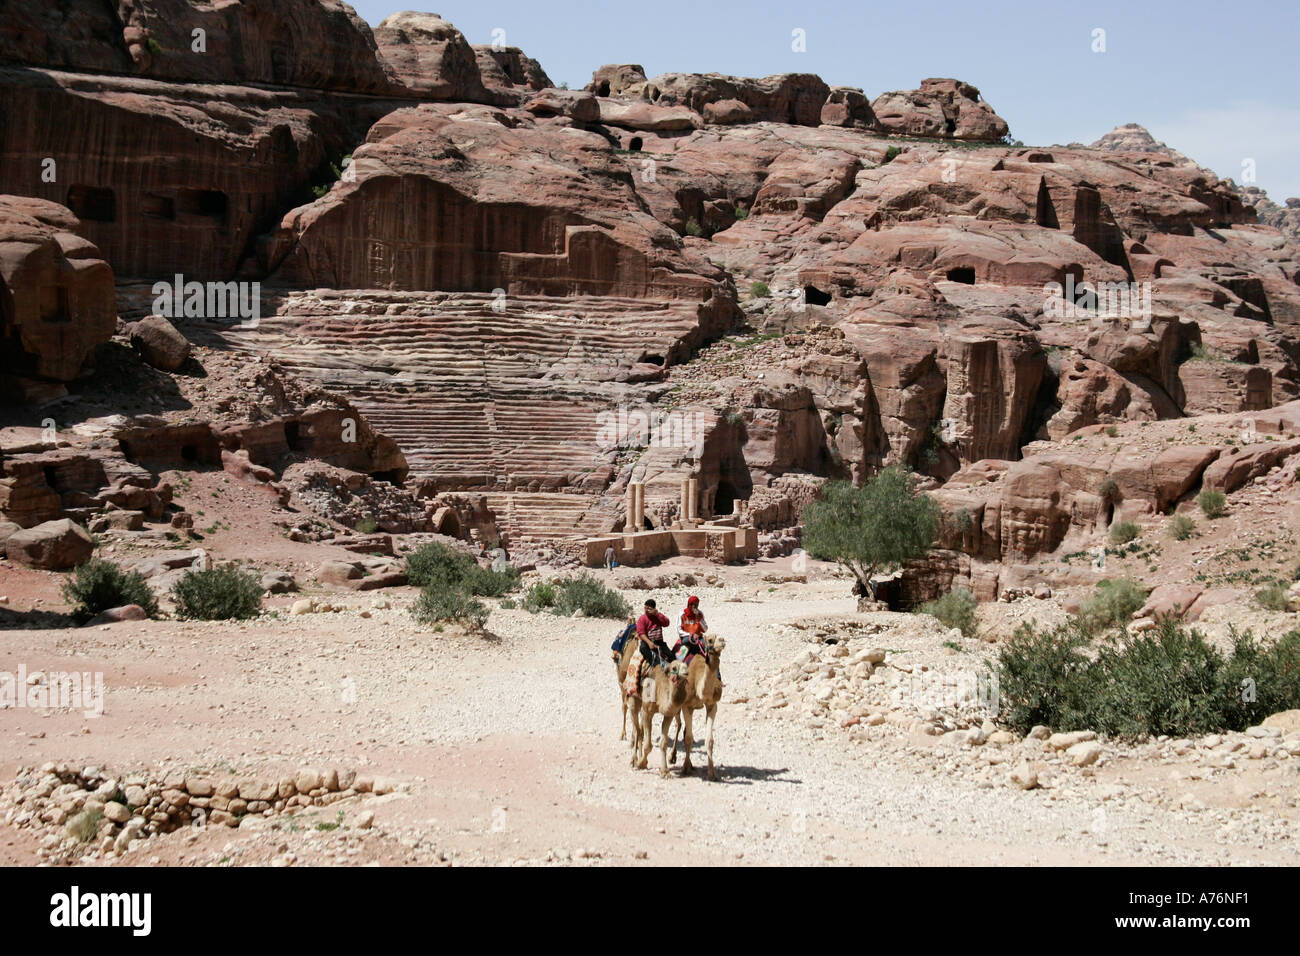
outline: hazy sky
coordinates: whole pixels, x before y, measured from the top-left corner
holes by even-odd
[[[1243,184],[1243,162],[1253,158],[1257,183],[1277,202],[1300,194],[1299,5],[1295,0],[1072,2],[893,2],[889,3],[750,0],[631,0],[603,3],[580,0],[505,0],[468,2],[437,0],[437,11],[476,44],[492,42],[494,29],[505,30],[505,41],[539,60],[553,81],[580,88],[589,81],[592,70],[605,63],[640,63],[649,75],[674,71],[760,76],[784,72],[816,72],[829,84],[861,87],[871,98],[886,90],[915,88],[925,76],[953,76],[975,85],[1010,126],[1012,135],[1030,145],[1092,141],[1118,124],[1134,122],[1219,174]],[[351,0],[371,25],[408,6],[388,0]],[[793,30],[806,31],[806,53],[792,51]],[[1094,52],[1097,29],[1104,30],[1104,52]]]

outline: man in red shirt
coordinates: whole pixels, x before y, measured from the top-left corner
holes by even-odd
[[[637,622],[637,633],[641,643],[641,650],[643,658],[648,661],[655,661],[657,656],[659,661],[666,662],[675,660],[663,637],[663,628],[671,623],[669,618],[657,610],[656,603],[653,599],[647,599],[644,605],[644,612]]]

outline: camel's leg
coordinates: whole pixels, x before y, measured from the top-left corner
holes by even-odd
[[[635,765],[637,769],[646,769],[649,751],[652,744],[653,734],[653,723],[654,713],[648,708],[643,708],[640,715],[640,727],[638,739],[640,743],[640,751]]]
[[[661,758],[661,777],[668,777],[669,771],[667,758],[668,740],[670,733],[670,728],[671,718],[666,713],[662,720],[660,748]]]
[[[681,773],[684,775],[690,773],[693,769],[691,754],[693,746],[693,710],[683,707],[684,749],[684,759]]]
[[[706,744],[708,763],[708,780],[717,780],[713,757],[714,728],[717,709],[717,705],[715,704],[706,709]]]
[[[678,749],[678,738],[682,724],[682,719],[680,713],[674,718],[673,741],[673,746],[670,758],[670,763],[676,764]]]
[[[634,697],[631,713],[633,732],[631,740],[631,758],[630,762],[632,767],[636,767],[640,748],[642,731],[639,716],[639,709],[635,698]]]
[[[619,740],[623,740],[627,739],[627,725],[628,707],[627,696],[625,692],[621,692],[622,706],[622,728]]]

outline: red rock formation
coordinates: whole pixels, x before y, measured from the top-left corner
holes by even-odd
[[[255,83],[386,95],[392,92],[369,29],[349,5],[338,0],[239,0],[204,6],[183,0],[120,0],[115,4],[75,0],[62,4],[9,3],[0,33],[0,59],[44,67],[110,73],[129,73],[169,80],[232,84]]]
[[[40,200],[0,195],[0,344],[0,376],[18,376],[70,381],[81,374],[95,347],[111,338],[117,321],[112,272],[94,245],[78,236],[79,222],[66,208]]]
[[[421,98],[470,102],[489,102],[493,99],[484,86],[475,53],[458,29],[434,14],[403,12],[390,15],[375,28],[373,34],[381,57],[390,69],[397,84]]]
[[[923,80],[919,90],[881,93],[870,105],[880,126],[888,132],[916,136],[948,138],[992,142],[1007,136],[1008,126],[981,97],[978,89],[959,80],[933,78]]]

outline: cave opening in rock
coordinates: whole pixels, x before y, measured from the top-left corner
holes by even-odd
[[[292,451],[298,451],[301,446],[300,422],[291,421],[284,424],[285,437],[287,447]]]
[[[69,187],[66,205],[79,219],[93,221],[112,223],[116,218],[116,210],[115,193],[111,188],[95,187],[77,184]]]
[[[643,146],[643,138],[635,135],[629,142],[628,150],[634,152],[638,152],[642,150]]]
[[[643,516],[643,530],[648,530],[650,531],[655,530],[655,526],[651,520],[648,516]]]
[[[832,298],[830,294],[824,292],[812,285],[805,285],[804,292],[805,303],[811,305],[824,306],[830,303]]]
[[[976,281],[975,271],[973,267],[955,267],[947,271],[947,280],[967,284],[974,285]]]
[[[644,364],[651,364],[659,366],[663,366],[665,358],[661,355],[648,353],[644,353],[639,357],[638,362]]]
[[[43,468],[43,474],[46,485],[52,490],[58,491],[58,484],[57,469],[52,466],[47,466]]]
[[[951,118],[945,118],[945,128],[947,135],[951,136],[955,133],[956,127],[956,121]]]
[[[185,189],[178,192],[175,206],[183,213],[217,219],[224,219],[228,210],[228,198],[225,193],[217,190],[205,190]]]
[[[454,511],[448,510],[438,522],[435,530],[437,533],[457,538],[461,536],[461,525],[459,519]]]
[[[595,94],[600,97],[608,97],[610,94],[610,83],[607,81],[601,81]]]
[[[182,460],[189,462],[195,462],[199,459],[197,445],[189,444],[182,446],[181,453]]]
[[[713,512],[715,516],[722,516],[734,514],[735,508],[735,502],[738,496],[736,488],[731,482],[724,479],[720,481],[715,495]]]
[[[403,483],[403,476],[399,470],[393,469],[381,471],[371,473],[371,477],[376,481],[386,482],[400,488]]]
[[[175,201],[170,197],[153,194],[147,194],[143,197],[141,207],[144,215],[148,217],[170,220],[175,219]]]

